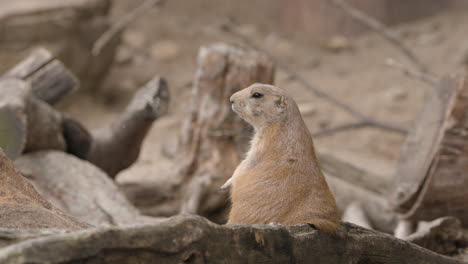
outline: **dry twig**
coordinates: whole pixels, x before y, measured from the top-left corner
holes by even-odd
[[[419,68],[421,72],[428,73],[428,67],[420,61],[420,60],[409,47],[407,47],[397,35],[392,31],[385,27],[381,22],[357,9],[343,0],[331,0],[331,4],[332,3],[339,7],[354,19],[367,26],[379,33],[386,39],[396,47],[403,52],[403,53],[410,60]]]
[[[150,10],[155,6],[163,3],[163,0],[147,0],[127,14],[121,19],[114,24],[96,40],[93,46],[92,51],[92,56],[98,56],[106,45],[112,40],[114,36],[123,30],[132,22],[146,12]]]
[[[414,70],[395,60],[391,58],[387,58],[385,62],[386,65],[400,70],[406,75],[412,77],[413,77],[426,83],[432,86],[434,86],[438,84],[439,83],[439,79],[431,74]]]

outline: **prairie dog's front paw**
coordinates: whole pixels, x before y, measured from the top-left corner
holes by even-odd
[[[219,191],[225,191],[229,190],[232,186],[232,179],[231,177],[228,181],[219,188]]]

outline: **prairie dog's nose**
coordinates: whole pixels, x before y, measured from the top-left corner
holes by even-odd
[[[235,103],[234,102],[234,94],[229,98],[231,99],[229,99],[231,104]]]

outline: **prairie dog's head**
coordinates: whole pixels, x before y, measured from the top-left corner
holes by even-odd
[[[248,87],[233,94],[230,98],[233,111],[237,113],[242,118],[256,128],[263,127],[287,119],[287,112],[290,99],[289,98],[283,89],[270,85],[257,83]]]

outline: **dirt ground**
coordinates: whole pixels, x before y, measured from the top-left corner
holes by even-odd
[[[218,42],[237,43],[236,38],[222,29],[228,25],[298,71],[309,81],[354,106],[362,112],[379,119],[410,127],[429,87],[420,81],[406,77],[399,71],[384,64],[385,58],[393,58],[407,65],[412,66],[401,53],[379,35],[371,33],[349,41],[349,46],[339,51],[335,51],[301,33],[282,32],[269,25],[267,19],[271,18],[271,13],[255,17],[252,10],[247,10],[248,5],[222,4],[215,0],[205,0],[195,4],[190,1],[172,0],[160,9],[151,11],[137,20],[126,30],[115,63],[97,95],[83,95],[66,109],[90,127],[97,127],[111,120],[125,105],[135,90],[155,75],[164,76],[168,81],[171,93],[170,114],[156,121],[145,142],[139,161],[133,166],[119,175],[118,181],[150,180],[172,169],[161,153],[162,145],[170,145],[179,129],[180,122],[186,113],[191,89],[191,84],[196,68],[197,52],[200,46]],[[414,23],[398,26],[395,30],[429,68],[434,73],[440,76],[453,73],[461,69],[468,53],[468,17],[465,10],[446,12]],[[391,180],[404,138],[403,134],[372,128],[363,128],[315,138],[317,149],[331,153],[358,166]],[[276,79],[276,84],[290,91],[302,109],[307,124],[312,132],[354,120],[350,115],[307,90],[278,67]],[[141,1],[116,0],[112,16],[117,19]]]

